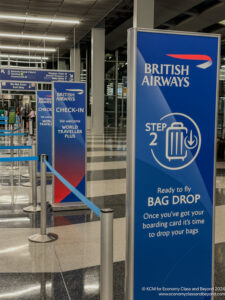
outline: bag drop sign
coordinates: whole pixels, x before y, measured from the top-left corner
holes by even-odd
[[[214,170],[216,119],[217,79],[220,43],[219,37],[215,35],[154,31],[131,29],[129,33],[128,88],[130,92],[128,100],[128,171],[130,175],[128,179],[128,197],[130,204],[127,211],[129,227],[128,241],[127,292],[127,300],[143,300],[167,298],[178,299],[185,297],[189,299],[211,299],[213,274],[213,250],[214,238],[213,234],[214,198]]]

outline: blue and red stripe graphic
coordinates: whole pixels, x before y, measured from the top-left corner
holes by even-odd
[[[204,61],[206,62],[197,65],[197,67],[204,69],[205,69],[211,66],[212,64],[212,59],[211,57],[207,55],[197,54],[167,54],[167,56],[168,56],[179,59],[188,60]]]

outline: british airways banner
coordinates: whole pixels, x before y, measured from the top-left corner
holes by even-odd
[[[86,181],[85,173],[86,167],[86,87],[85,83],[75,82],[54,82],[54,94],[53,123],[54,121],[53,132],[54,143],[53,145],[54,167],[60,174],[83,194],[85,195],[86,187],[85,189]],[[67,189],[64,184],[55,177],[54,182],[54,203],[65,202],[74,202],[79,201],[76,196]]]
[[[40,90],[36,92],[37,106],[37,122],[36,120],[37,128],[37,155],[46,154],[48,155],[48,160],[52,165],[52,91],[42,91]],[[40,170],[40,162],[38,162],[38,173]]]
[[[131,29],[129,33],[128,88],[128,113],[128,175],[128,217],[129,231],[128,258],[127,291],[129,300],[170,299],[180,299],[184,297],[191,299],[210,299],[214,292],[213,283],[213,257],[214,237],[213,233],[214,215],[214,199],[216,120],[216,112],[220,42],[219,36],[198,34],[141,30]]]

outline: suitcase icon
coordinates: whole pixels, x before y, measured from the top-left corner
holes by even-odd
[[[187,151],[185,147],[184,146],[184,135],[187,134],[188,129],[184,126],[182,122],[173,122],[170,127],[167,128],[166,133],[166,157],[169,161],[174,160],[184,160],[187,156]]]

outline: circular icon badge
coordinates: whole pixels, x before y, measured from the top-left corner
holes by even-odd
[[[154,159],[158,164],[164,168],[171,170],[177,170],[182,169],[190,165],[197,157],[201,147],[201,134],[198,126],[194,120],[189,116],[182,113],[171,113],[162,117],[159,122],[155,123],[146,123],[146,132],[149,133],[150,138],[150,142],[149,144],[151,153]]]

